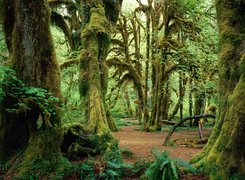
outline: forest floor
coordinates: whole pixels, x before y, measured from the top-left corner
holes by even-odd
[[[168,147],[163,146],[164,140],[168,133],[167,130],[164,132],[146,132],[138,129],[141,127],[137,125],[131,126],[121,126],[119,131],[115,132],[114,133],[115,138],[119,140],[119,148],[125,148],[131,151],[134,154],[131,156],[125,156],[124,158],[127,163],[133,163],[140,158],[145,158],[153,161],[154,157],[152,153],[152,147],[161,151],[170,151],[170,156],[174,158],[181,158],[187,161],[192,157],[202,150],[204,144],[195,145],[195,147],[187,147],[191,146],[191,142],[198,140],[198,130],[194,129],[195,130],[178,130],[172,135],[171,140],[177,144],[172,146]],[[211,131],[210,127],[209,129],[204,128],[203,133],[204,137],[209,137]]]
[[[161,151],[170,151],[170,157],[175,158],[180,158],[188,161],[195,155],[201,151],[206,144],[196,144],[193,142],[198,142],[199,136],[197,129],[185,130],[181,129],[174,132],[172,136],[170,141],[174,142],[175,145],[167,147],[162,145],[168,133],[167,129],[162,132],[147,132],[140,130],[142,128],[138,125],[131,126],[121,126],[119,131],[113,133],[115,137],[119,142],[119,147],[126,149],[133,153],[132,156],[123,155],[125,162],[131,164],[135,163],[138,159],[154,160],[154,156],[152,153],[152,149],[154,148]],[[208,178],[203,174],[193,174],[187,173],[189,174],[182,174],[180,178],[182,180],[207,180]],[[210,128],[205,128],[203,131],[203,135],[206,139],[210,136],[212,129]]]

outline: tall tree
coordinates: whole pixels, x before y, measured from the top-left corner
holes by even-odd
[[[209,173],[211,179],[229,179],[235,176],[238,177],[245,177],[245,146],[244,142],[245,132],[245,68],[244,43],[245,25],[244,21],[245,15],[243,8],[245,4],[243,0],[232,1],[226,0],[216,0],[217,17],[219,30],[219,74],[220,78],[219,83],[219,112],[215,127],[209,140],[203,151],[192,159],[192,162],[198,167],[204,167],[205,171]]]
[[[50,28],[50,8],[45,0],[34,1],[26,0],[4,0],[4,27],[6,40],[10,54],[10,58],[9,63],[10,67],[14,69],[17,77],[27,86],[45,89],[57,98],[61,98],[60,85],[60,74],[52,39]],[[11,112],[5,111],[19,101],[17,97],[5,96],[5,99],[1,102],[0,113],[0,159],[4,158],[14,151],[24,147],[24,151],[20,154],[20,158],[11,169],[8,174],[21,178],[28,174],[33,173],[40,168],[45,167],[54,172],[61,167],[61,163],[64,162],[61,154],[60,147],[62,139],[61,122],[58,108],[52,114],[48,112],[39,104],[34,101],[30,98],[26,97],[22,101],[29,107],[24,110],[19,112]],[[37,121],[42,115],[42,129],[37,127]],[[37,162],[41,167],[34,166]],[[34,95],[36,92],[29,92]],[[7,92],[9,87],[5,87]]]
[[[65,148],[71,156],[79,156],[90,153],[100,153],[101,151],[109,149],[114,143],[114,138],[110,130],[114,124],[112,121],[112,117],[108,110],[105,97],[107,90],[108,72],[108,68],[105,61],[107,56],[111,40],[111,36],[110,36],[112,29],[116,22],[121,8],[122,1],[120,0],[113,1],[105,0],[91,0],[93,1],[81,0],[83,23],[81,38],[82,48],[80,54],[80,93],[85,105],[85,115],[86,120],[85,124],[80,124],[72,125],[66,133],[65,142],[71,144]],[[70,135],[74,137],[74,141],[70,142],[69,137]],[[85,138],[81,138],[82,135]]]

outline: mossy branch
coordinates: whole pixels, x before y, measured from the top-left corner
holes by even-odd
[[[60,65],[60,69],[62,70],[71,66],[75,64],[78,64],[79,62],[80,61],[76,58],[72,58],[74,59],[70,59],[66,61]]]
[[[73,7],[76,7],[76,4],[71,0],[49,0],[47,1],[49,5],[49,6],[54,7],[52,6],[65,5],[69,5]]]
[[[74,49],[75,44],[74,43],[72,33],[70,29],[65,21],[63,16],[60,14],[54,11],[52,11],[51,18],[51,22],[53,23],[63,31],[69,43],[71,49]]]

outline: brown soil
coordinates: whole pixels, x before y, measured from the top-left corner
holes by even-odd
[[[140,126],[123,126],[120,131],[114,133],[115,137],[119,140],[119,147],[123,147],[129,149],[134,155],[131,157],[125,157],[125,161],[128,163],[134,163],[137,159],[141,158],[145,158],[151,160],[154,158],[151,152],[152,148],[155,148],[161,151],[170,151],[170,156],[176,158],[181,158],[188,161],[189,159],[202,150],[203,145],[198,148],[188,147],[178,144],[183,144],[187,139],[198,140],[198,130],[186,130],[174,132],[170,140],[177,140],[177,147],[171,146],[173,147],[166,147],[162,145],[164,140],[167,135],[167,132],[146,132],[137,130]],[[203,133],[204,137],[208,137],[212,129],[204,129]]]

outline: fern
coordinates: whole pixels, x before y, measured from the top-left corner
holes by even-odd
[[[177,167],[174,161],[169,156],[169,151],[161,152],[155,149],[153,149],[153,155],[154,155],[156,159],[149,167],[145,172],[144,177],[148,179],[160,179],[165,180],[163,179],[177,180],[178,178],[178,174]]]
[[[175,164],[180,168],[182,167],[184,171],[189,172],[193,173],[191,174],[196,174],[197,173],[197,169],[194,167],[188,162],[180,158],[175,158],[177,159],[174,159]]]

